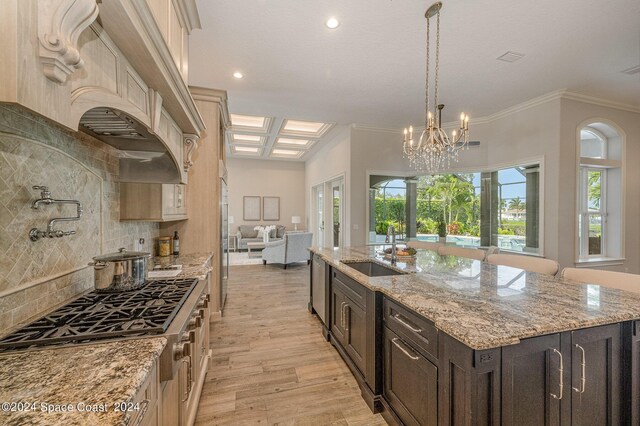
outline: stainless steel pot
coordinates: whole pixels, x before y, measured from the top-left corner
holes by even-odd
[[[151,253],[126,251],[123,247],[117,252],[99,256],[93,257],[93,261],[89,265],[94,266],[94,286],[96,291],[105,292],[116,292],[132,290],[139,288],[144,284],[146,278],[147,266],[147,261]]]

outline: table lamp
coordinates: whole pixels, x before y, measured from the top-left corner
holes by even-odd
[[[299,216],[292,216],[291,221],[292,224],[294,224],[294,231],[297,231],[297,225],[301,223],[301,217]]]

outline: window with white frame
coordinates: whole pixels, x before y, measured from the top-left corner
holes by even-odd
[[[623,240],[622,236],[623,222],[622,201],[623,197],[622,186],[622,140],[612,127],[603,123],[593,123],[580,129],[579,158],[577,226],[578,240],[578,261],[588,261],[611,258],[621,258],[623,254]]]

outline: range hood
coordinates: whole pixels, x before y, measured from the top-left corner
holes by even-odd
[[[177,162],[168,149],[165,143],[145,125],[127,113],[110,107],[97,107],[86,112],[81,118],[79,124],[79,130],[92,136],[118,149],[120,167],[119,180],[126,182],[166,183],[180,183],[181,178]]]

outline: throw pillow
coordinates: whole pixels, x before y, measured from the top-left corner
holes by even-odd
[[[277,238],[277,228],[272,229],[269,233],[269,237],[272,239],[273,238]]]
[[[276,228],[276,237],[279,238],[283,238],[285,234],[286,228],[285,226],[279,225]]]

